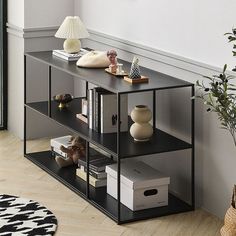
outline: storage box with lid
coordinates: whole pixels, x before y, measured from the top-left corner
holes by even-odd
[[[144,162],[132,160],[122,162],[121,167],[120,183],[121,195],[121,203],[128,207],[130,209],[134,211],[151,208],[164,206],[168,205],[168,185],[170,182],[170,177],[165,176],[157,170],[146,164]],[[117,199],[117,163],[112,165],[106,166],[107,180],[107,193],[116,199]]]
[[[72,136],[70,135],[66,135],[68,136],[65,136],[54,138],[50,140],[51,149],[57,156],[57,154],[61,156],[63,159],[67,160],[68,158],[68,154],[60,150],[61,146],[65,146],[63,147],[67,148],[72,145],[71,138],[72,140]]]

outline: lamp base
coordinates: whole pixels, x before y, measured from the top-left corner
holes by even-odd
[[[63,46],[65,51],[68,53],[78,53],[80,51],[81,47],[81,43],[79,39],[66,39],[64,42]]]

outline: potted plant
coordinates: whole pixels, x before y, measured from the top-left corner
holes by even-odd
[[[197,88],[201,91],[200,95],[197,95],[198,98],[202,99],[207,106],[207,111],[216,113],[221,124],[221,128],[229,131],[233,139],[234,144],[236,147],[236,86],[231,82],[235,77],[226,73],[227,65],[224,66],[222,73],[218,75],[208,76],[203,76],[208,80],[209,84],[205,84],[202,80],[202,82],[197,81],[196,84]],[[221,236],[236,236],[236,184],[233,190],[233,195],[231,205],[227,211],[225,216],[224,225],[221,229]],[[236,41],[236,28],[232,28],[232,33],[225,33],[228,37],[229,42]],[[233,50],[233,56],[236,56],[236,46],[234,43]],[[236,67],[232,70],[236,72]]]
[[[235,210],[236,204],[236,185],[234,185],[232,200],[230,208],[227,210],[224,221],[224,225],[221,229],[220,232],[222,236],[235,236],[236,234],[236,208]]]
[[[207,106],[208,106],[207,111],[210,112],[216,112],[221,123],[221,128],[229,131],[233,139],[235,145],[236,147],[236,95],[234,91],[236,91],[236,86],[230,82],[235,78],[230,75],[226,75],[227,64],[225,65],[221,74],[216,75],[211,76],[213,77],[203,76],[209,80],[209,84],[206,85],[202,82],[197,81],[196,84],[197,88],[202,92],[196,97],[202,99]]]

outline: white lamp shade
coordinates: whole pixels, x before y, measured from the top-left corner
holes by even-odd
[[[55,35],[55,37],[59,38],[72,39],[78,39],[85,38],[89,37],[89,34],[83,23],[78,16],[67,16],[59,28]]]

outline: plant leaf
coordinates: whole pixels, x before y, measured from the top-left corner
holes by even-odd
[[[227,64],[225,64],[223,70],[223,72],[225,72],[227,68]]]

